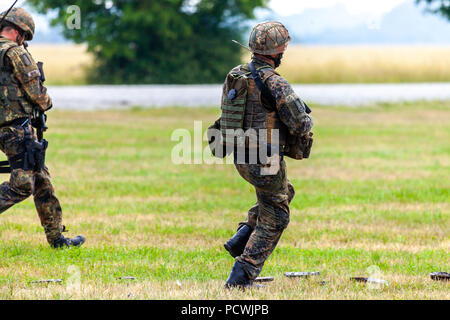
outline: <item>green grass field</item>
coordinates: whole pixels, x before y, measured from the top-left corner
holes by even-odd
[[[70,235],[83,234],[88,240],[81,249],[53,250],[47,245],[31,198],[0,215],[0,299],[332,299],[450,299],[449,283],[431,281],[429,272],[450,270],[450,207],[449,203],[450,159],[450,101],[376,105],[362,108],[313,106],[315,142],[311,158],[306,161],[287,160],[288,174],[297,191],[291,207],[291,222],[273,255],[269,258],[261,275],[276,278],[264,288],[244,292],[222,289],[234,261],[222,247],[256,199],[251,186],[241,179],[232,165],[174,165],[171,161],[171,149],[178,143],[170,140],[174,128],[186,128],[193,131],[193,120],[202,120],[205,129],[218,115],[218,108],[177,108],[118,111],[72,112],[53,111],[49,113],[49,130],[46,136],[50,142],[48,162]],[[348,280],[354,276],[369,276],[372,269],[380,270],[377,276],[388,281],[388,286],[375,288]],[[306,280],[288,280],[282,276],[285,271],[317,271],[322,273],[319,277]],[[63,278],[62,284],[32,284],[31,280]],[[135,276],[137,280],[116,280],[123,276]]]

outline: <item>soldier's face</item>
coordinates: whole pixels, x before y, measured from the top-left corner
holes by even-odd
[[[7,28],[2,31],[2,35],[6,38],[12,41],[16,42],[20,45],[22,45],[24,41],[23,37],[21,37],[20,33],[16,30],[12,28]]]

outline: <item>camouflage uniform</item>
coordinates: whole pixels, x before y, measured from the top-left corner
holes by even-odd
[[[236,257],[236,261],[241,263],[249,278],[253,280],[259,275],[265,262],[276,246],[284,230],[288,226],[290,214],[289,205],[295,194],[294,188],[287,178],[286,165],[281,152],[279,158],[279,171],[271,175],[263,174],[261,170],[269,165],[261,164],[235,163],[235,167],[243,178],[255,187],[257,202],[248,212],[246,221],[240,223],[239,228],[246,224],[253,230],[242,254]],[[251,76],[248,81],[248,90],[243,129],[268,129],[267,142],[273,144],[277,141],[271,141],[270,129],[279,129],[279,143],[281,150],[286,143],[288,135],[297,136],[305,135],[311,130],[313,123],[312,119],[305,111],[306,105],[295,93],[289,83],[275,71],[275,62],[260,55],[253,55],[252,61],[264,84],[275,99],[275,105],[271,105],[263,96]],[[280,40],[290,37],[286,34],[271,33],[274,24],[266,23],[254,28],[250,40],[250,47],[252,52],[267,55],[278,54],[283,52],[287,43]],[[280,43],[271,46],[270,50],[259,50],[258,47],[267,45],[268,40],[260,40],[268,34],[274,36],[269,38]],[[250,67],[246,64],[234,68],[232,72],[248,73]],[[246,151],[252,153],[251,149]]]
[[[20,202],[33,195],[36,208],[38,213],[48,241],[51,244],[60,237],[63,229],[62,222],[62,212],[60,204],[56,197],[54,189],[51,183],[50,175],[46,167],[39,172],[29,171],[25,171],[22,169],[13,169],[11,173],[9,182],[5,182],[0,185],[0,214],[15,204]],[[24,128],[19,124],[14,125],[5,125],[0,128],[0,148],[6,155],[10,159],[15,156],[24,152]],[[27,124],[33,134],[33,138],[37,139],[35,134],[30,125]]]
[[[14,162],[17,157],[24,153],[25,126],[30,131],[33,139],[37,140],[36,134],[29,122],[22,126],[25,121],[32,118],[34,109],[45,111],[51,108],[52,104],[45,87],[40,84],[40,73],[34,60],[24,47],[0,36],[0,59],[1,73],[0,96],[0,148],[6,155],[10,163]],[[62,221],[62,210],[52,185],[49,173],[46,167],[38,172],[32,170],[26,171],[21,168],[12,167],[10,180],[0,185],[0,214],[14,205],[33,195],[36,208],[49,243],[51,244],[60,237],[63,230]],[[7,17],[7,21],[21,25],[23,19],[27,19],[28,27],[32,22],[32,28],[25,33],[26,40],[32,40],[34,27],[31,17],[22,9],[14,9]]]

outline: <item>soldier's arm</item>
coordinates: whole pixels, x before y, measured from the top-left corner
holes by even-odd
[[[297,95],[293,90],[290,84],[282,77],[277,75],[273,75],[266,80],[266,85],[276,101],[276,105],[280,119],[285,124],[292,135],[303,135],[309,132],[312,128],[313,124],[313,120],[306,112],[306,105]]]
[[[38,107],[41,111],[45,111],[51,108],[52,104],[51,99],[47,93],[47,89],[40,83],[40,73],[36,63],[28,52],[22,47],[15,47],[8,51],[7,55],[13,67],[15,78],[20,82],[29,101],[29,102]]]

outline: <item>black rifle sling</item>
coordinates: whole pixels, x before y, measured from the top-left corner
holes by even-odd
[[[263,83],[252,61],[249,64],[249,68],[252,74],[252,76],[263,97],[267,100],[271,106],[276,107],[276,103],[275,99],[268,89]]]

